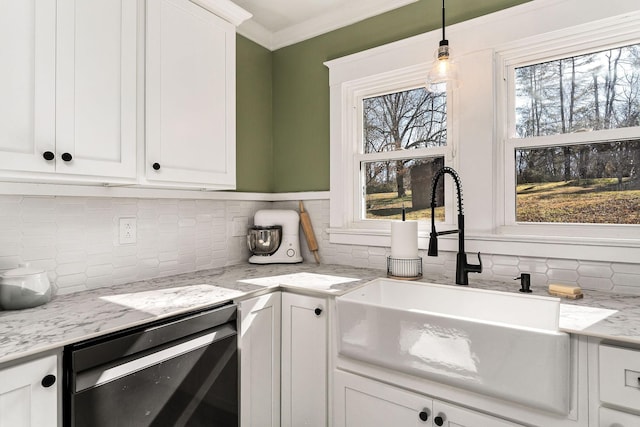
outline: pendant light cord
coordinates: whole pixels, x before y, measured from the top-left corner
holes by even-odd
[[[445,0],[442,0],[442,40],[446,40],[445,33]]]

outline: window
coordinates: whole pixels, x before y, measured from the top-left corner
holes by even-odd
[[[452,166],[455,135],[449,118],[452,107],[452,98],[445,85],[436,86],[429,91],[424,88],[430,63],[424,63],[398,68],[392,65],[400,62],[404,55],[395,49],[383,54],[388,59],[379,63],[380,69],[375,73],[371,67],[357,67],[347,76],[337,71],[348,65],[339,58],[331,70],[337,72],[342,80],[331,84],[332,119],[330,239],[332,243],[356,243],[375,246],[389,246],[389,221],[400,218],[404,204],[407,219],[419,219],[420,238],[424,239],[430,215],[431,182],[434,171],[445,165]],[[446,182],[436,190],[436,219],[453,218],[453,208],[444,204],[453,190],[453,184]]]
[[[388,128],[368,129],[365,125],[376,120],[376,111],[367,119],[364,111],[383,103],[385,95],[400,94],[422,87],[431,62],[431,46],[437,46],[441,33],[435,31],[328,61],[330,97],[330,185],[329,240],[336,244],[389,247],[389,220],[399,215],[398,170],[406,172],[402,179],[405,207],[421,193],[428,197],[431,189],[415,190],[417,173],[407,176],[407,170],[422,162],[442,162],[460,172],[464,187],[465,233],[468,251],[529,257],[558,258],[636,263],[640,255],[640,227],[630,211],[640,211],[631,195],[639,168],[640,123],[632,121],[638,98],[638,61],[640,10],[631,0],[609,4],[605,9],[597,0],[580,1],[580,13],[575,13],[575,1],[550,1],[530,2],[451,26],[451,37],[461,85],[446,93],[446,117],[433,116],[431,120],[446,133],[446,144],[393,150]],[[456,227],[453,181],[444,178],[444,224],[438,224],[438,231]],[[576,210],[544,196],[544,191],[555,191],[557,195],[570,189],[583,205]],[[419,248],[426,249],[428,242],[428,215],[419,215]],[[442,236],[442,251],[457,251],[457,236]],[[369,259],[383,260],[383,252],[368,252]],[[401,141],[402,146],[412,146],[408,139]],[[584,208],[592,195],[591,207]],[[616,165],[616,156],[623,162]]]
[[[362,111],[362,120],[359,124],[362,137],[362,145],[358,157],[360,174],[359,178],[363,196],[361,218],[369,220],[383,220],[400,219],[402,208],[406,210],[406,219],[421,219],[430,218],[432,178],[438,170],[444,166],[444,156],[440,155],[434,156],[429,149],[447,146],[446,86],[442,84],[429,91],[422,87],[362,98],[359,103]],[[436,195],[437,206],[436,215],[441,221],[444,217],[444,186],[439,186]]]
[[[506,177],[505,194],[505,224],[561,223],[566,224],[615,224],[640,225],[640,44],[636,41],[595,47],[576,53],[570,51],[561,53],[554,58],[530,58],[507,61],[508,100],[507,104],[508,126],[505,144]]]

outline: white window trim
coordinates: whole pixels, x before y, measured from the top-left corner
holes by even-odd
[[[353,243],[354,236],[365,236],[366,243],[375,246],[388,246],[390,242],[390,221],[380,220],[362,219],[363,199],[361,192],[360,165],[362,161],[374,161],[378,159],[397,159],[444,156],[446,165],[453,166],[455,148],[456,132],[449,118],[451,110],[455,110],[455,91],[448,91],[447,96],[447,146],[372,154],[363,154],[361,149],[363,120],[362,115],[362,100],[368,97],[412,89],[425,85],[430,64],[424,63],[343,83],[341,88],[342,136],[339,149],[342,160],[339,167],[332,162],[331,183],[331,207],[342,206],[341,210],[332,208],[332,219],[341,225],[337,226],[332,221],[330,233],[332,242]],[[419,221],[420,248],[426,248],[428,229],[426,221]],[[445,199],[450,201],[453,196],[453,185],[445,180]],[[445,218],[453,218],[453,203],[447,203],[445,207]]]
[[[513,72],[514,68],[607,49],[614,47],[640,43],[640,36],[637,29],[640,25],[640,13],[618,17],[582,25],[511,44],[508,48],[499,49],[496,53],[498,124],[497,128],[503,131],[498,146],[503,158],[498,163],[500,189],[498,190],[502,197],[497,198],[498,233],[503,235],[526,236],[554,236],[554,239],[566,240],[587,239],[582,243],[595,241],[613,246],[640,247],[640,225],[594,224],[564,224],[520,223],[515,220],[515,159],[513,155],[515,149],[521,147],[535,147],[554,146],[611,140],[637,139],[640,135],[640,127],[599,130],[597,136],[590,132],[527,138],[515,138],[513,134],[515,127],[515,115],[512,103],[515,98],[514,91]]]
[[[637,263],[640,258],[640,239],[602,237],[580,238],[544,234],[528,235],[507,228],[504,221],[504,202],[500,201],[504,194],[504,141],[498,117],[503,116],[498,101],[502,92],[500,64],[496,59],[495,51],[502,53],[521,47],[521,54],[531,54],[521,46],[557,40],[574,32],[581,27],[597,27],[607,20],[632,28],[631,21],[637,22],[640,16],[640,6],[636,0],[617,0],[603,8],[601,0],[537,0],[447,27],[448,38],[458,65],[462,83],[455,95],[455,113],[448,114],[448,128],[457,130],[456,153],[453,166],[461,175],[465,192],[466,238],[468,251],[528,257],[559,258]],[[354,160],[343,152],[343,143],[348,135],[343,116],[344,87],[350,82],[421,65],[425,71],[431,62],[440,37],[440,30],[430,32],[324,63],[329,68],[331,137],[330,146],[331,181],[329,242],[341,244],[390,247],[389,231],[350,228],[345,216],[345,208],[353,200],[345,195],[344,165]],[[457,236],[442,236],[441,250],[455,250]],[[420,234],[419,247],[425,249],[426,241]],[[577,35],[574,41],[577,47],[581,42]]]

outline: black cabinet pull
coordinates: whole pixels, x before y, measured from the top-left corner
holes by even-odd
[[[159,163],[153,163],[152,166],[153,169],[157,171],[158,170],[162,167],[161,166]]]
[[[43,158],[48,161],[50,161],[54,159],[55,158],[55,154],[53,152],[49,151],[45,151],[43,154]]]
[[[424,410],[419,413],[419,417],[421,421],[426,422],[428,419],[429,415],[427,411]]]
[[[73,158],[73,156],[69,153],[63,153],[61,156],[62,160],[66,162],[68,162],[72,160]]]
[[[56,381],[56,376],[51,374],[49,374],[44,377],[41,382],[42,386],[46,388],[51,387]]]
[[[434,419],[434,423],[438,426],[443,426],[444,424],[444,417],[439,415],[440,416],[435,417]]]
[[[315,308],[314,312],[316,316],[320,316],[323,310],[322,309],[318,307],[319,308]]]

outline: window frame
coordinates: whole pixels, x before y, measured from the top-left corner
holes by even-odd
[[[374,86],[354,91],[354,101],[356,138],[353,142],[357,145],[354,157],[353,171],[354,175],[352,179],[354,187],[353,191],[354,197],[351,221],[358,228],[368,227],[367,224],[371,224],[373,228],[377,228],[376,223],[391,221],[380,219],[366,219],[366,205],[365,172],[362,166],[364,162],[389,161],[409,159],[421,159],[439,157],[443,157],[447,166],[447,156],[451,157],[451,150],[449,138],[449,103],[448,99],[450,91],[447,91],[447,114],[447,145],[444,146],[406,150],[399,150],[371,153],[364,153],[364,99],[421,88],[425,87],[426,76],[419,76],[406,81],[402,78],[399,82],[395,79],[379,87]]]
[[[363,216],[365,199],[363,188],[363,172],[360,165],[364,161],[390,160],[444,156],[445,165],[453,166],[456,138],[456,132],[453,124],[452,113],[455,109],[455,89],[447,88],[447,145],[443,147],[421,148],[417,149],[365,154],[363,148],[363,99],[425,86],[428,70],[428,64],[413,66],[348,81],[341,85],[342,132],[341,158],[348,161],[343,162],[344,168],[341,174],[345,183],[339,196],[338,188],[331,187],[332,205],[336,204],[337,199],[342,201],[341,218],[339,226],[332,222],[332,233],[351,232],[368,235],[367,243],[377,245],[382,243],[374,236],[388,236],[391,220],[367,219]],[[445,180],[445,217],[448,224],[453,224],[453,205],[449,202],[453,194],[453,186]],[[427,221],[419,221],[419,234],[426,235]]]
[[[498,227],[496,231],[500,234],[538,238],[545,236],[552,236],[562,238],[582,238],[614,241],[618,239],[640,239],[640,224],[530,223],[516,221],[516,197],[515,150],[519,148],[539,148],[593,143],[640,138],[640,127],[632,127],[523,138],[515,136],[515,68],[591,53],[618,47],[640,43],[637,26],[640,22],[633,20],[622,25],[614,20],[604,22],[595,22],[567,29],[530,40],[515,43],[504,49],[496,51],[496,64],[497,106],[498,114],[497,127],[500,132],[497,166],[499,170],[497,190],[496,209]]]
[[[600,262],[637,263],[640,258],[640,238],[630,237],[623,226],[613,226],[612,233],[606,232],[607,226],[599,226],[604,232],[586,237],[579,235],[586,227],[580,224],[558,225],[527,232],[536,228],[537,224],[506,226],[504,220],[505,167],[504,120],[506,109],[502,101],[506,89],[502,59],[506,54],[515,59],[546,50],[549,56],[559,49],[559,39],[567,46],[573,44],[575,52],[584,45],[585,39],[620,40],[625,33],[630,41],[640,25],[640,10],[635,0],[623,0],[603,9],[598,0],[536,0],[448,26],[448,33],[458,65],[460,84],[449,96],[448,128],[453,150],[451,162],[444,160],[461,174],[464,188],[465,232],[466,247],[469,252],[516,257],[548,259],[569,259]],[[421,70],[425,77],[433,60],[433,48],[441,39],[441,32],[436,30],[327,61],[330,105],[330,164],[329,225],[326,230],[332,249],[356,254],[374,265],[383,262],[390,246],[389,229],[356,229],[350,225],[347,210],[353,199],[352,188],[346,186],[346,170],[352,168],[351,154],[346,146],[351,131],[346,122],[347,90],[355,83],[413,69]],[[457,236],[441,236],[440,246],[441,252],[456,252]],[[429,235],[421,228],[418,237],[419,249],[426,249]],[[445,179],[445,197],[452,201],[451,180]],[[429,221],[418,221],[421,227],[427,226]],[[441,225],[442,230],[449,229],[450,225]]]

